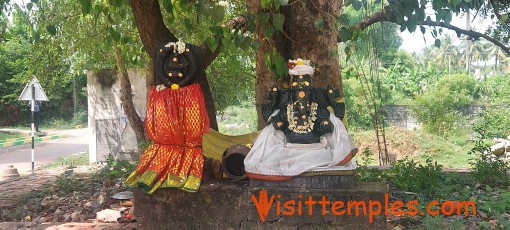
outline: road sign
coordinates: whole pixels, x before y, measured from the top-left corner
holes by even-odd
[[[31,118],[32,122],[31,124],[32,148],[31,152],[32,164],[32,174],[36,173],[35,172],[35,150],[34,146],[35,142],[34,140],[35,134],[35,126],[34,121],[35,105],[36,101],[48,101],[48,99],[45,93],[36,76],[34,75],[33,74],[31,82],[26,85],[24,89],[19,98],[19,100],[31,101]]]
[[[48,99],[45,93],[36,76],[34,75],[32,78],[31,82],[26,85],[24,89],[19,98],[19,100],[32,101],[30,100],[41,101],[48,101]],[[35,91],[33,95],[33,90]]]

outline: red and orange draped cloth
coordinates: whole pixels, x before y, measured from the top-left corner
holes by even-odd
[[[148,136],[153,142],[144,152],[136,169],[128,178],[126,182],[129,186],[138,187],[143,191],[150,194],[159,188],[178,188],[190,192],[196,192],[200,185],[204,160],[202,154],[201,146],[203,133],[209,131],[209,122],[202,92],[198,84],[193,84],[176,89],[167,88],[162,86],[152,87],[149,93],[145,123]]]

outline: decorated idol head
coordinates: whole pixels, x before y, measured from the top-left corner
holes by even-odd
[[[198,57],[196,53],[195,46],[179,41],[175,42],[170,42],[161,46],[158,51],[154,66],[155,74],[155,85],[159,85],[161,84],[167,87],[171,87],[173,89],[186,86],[194,82],[197,76],[198,66]]]
[[[314,73],[314,69],[313,68],[310,64],[310,60],[305,60],[298,58],[300,59],[294,60],[289,60],[288,66],[289,68],[289,73],[291,81],[290,84],[291,89],[297,90],[300,89],[307,89],[311,88],[312,81],[311,77]]]

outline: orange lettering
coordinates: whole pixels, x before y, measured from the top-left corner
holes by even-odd
[[[295,200],[290,200],[285,202],[284,203],[284,207],[283,214],[287,216],[293,215],[295,214],[295,210],[294,208],[295,204]]]
[[[404,211],[401,211],[401,209],[403,206],[404,205],[402,201],[396,201],[391,204],[391,213],[394,215],[398,215],[396,216],[403,215],[404,213]]]
[[[355,205],[356,215],[357,216],[359,216],[359,213],[360,205],[363,210],[363,214],[365,217],[367,213],[366,210],[366,203],[363,201],[348,201],[347,208],[348,208],[347,213],[348,211],[348,215],[351,215],[351,210]]]
[[[433,216],[437,216],[439,214],[439,210],[433,211],[431,210],[432,206],[435,206],[439,204],[439,202],[435,200],[434,200],[430,202],[427,207],[427,211],[429,214],[429,215]]]
[[[321,205],[322,205],[322,215],[325,216],[327,212],[327,205],[331,204],[330,203],[330,201],[325,199],[327,198],[324,196],[323,195],[321,201],[317,202]]]
[[[415,206],[418,205],[418,200],[412,200],[408,202],[406,206],[407,206],[408,210],[409,209],[414,211],[407,211],[407,214],[411,216],[417,215],[418,211],[418,208]]]
[[[380,214],[382,209],[381,204],[379,201],[375,201],[369,200],[369,223],[373,223],[373,217]],[[377,210],[374,210],[374,205],[378,206],[377,207]]]
[[[259,197],[258,201],[254,194],[252,194],[251,198],[254,203],[262,222],[265,222],[265,219],[271,207],[274,200],[274,195],[271,195],[271,197],[268,201],[268,195],[267,190],[263,189],[261,189],[259,193]]]
[[[344,202],[342,201],[334,201],[332,205],[332,209],[331,210],[334,215],[336,215],[336,216],[345,214],[345,210],[342,210],[338,211],[338,209],[340,209],[344,207]]]

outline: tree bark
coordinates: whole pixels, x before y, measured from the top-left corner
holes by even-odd
[[[132,98],[132,92],[131,85],[125,64],[120,47],[114,42],[115,55],[117,68],[117,75],[119,76],[121,89],[120,89],[122,106],[127,117],[130,125],[133,129],[136,137],[137,143],[143,143],[146,141],[145,134],[144,122],[140,118],[136,111]]]
[[[341,6],[341,0],[304,0],[290,2],[288,6],[281,7],[280,13],[285,15],[284,34],[276,32],[272,39],[269,39],[264,36],[264,25],[257,24],[256,33],[256,38],[259,42],[259,47],[256,52],[256,105],[258,117],[258,129],[262,128],[267,124],[262,119],[260,107],[266,102],[266,94],[272,85],[276,83],[274,75],[265,65],[265,55],[274,47],[282,54],[284,58],[297,58],[308,59],[315,67],[315,73],[313,79],[313,86],[318,87],[324,87],[330,84],[341,91],[341,98],[343,95],[342,84],[338,54],[338,37],[336,23],[336,19],[339,15]],[[249,12],[254,13],[262,11],[257,3],[260,0],[246,0],[246,4]],[[319,18],[325,21],[323,28],[316,28],[314,22]]]
[[[141,40],[147,53],[151,59],[150,63],[147,65],[152,65],[157,55],[158,47],[166,43],[178,40],[176,36],[168,29],[164,23],[159,2],[156,0],[129,0],[130,5],[135,19]],[[197,81],[200,85],[204,96],[206,107],[209,117],[211,128],[218,130],[218,127],[216,117],[216,113],[212,96],[207,79],[205,75],[205,70],[211,62],[215,59],[219,52],[219,47],[215,52],[211,52],[209,48],[205,49],[203,47],[205,46],[200,46],[199,57],[201,60],[201,66],[203,74],[199,74]],[[150,88],[153,84],[153,73],[148,71],[147,87]],[[147,70],[152,72],[153,68],[148,66]]]

